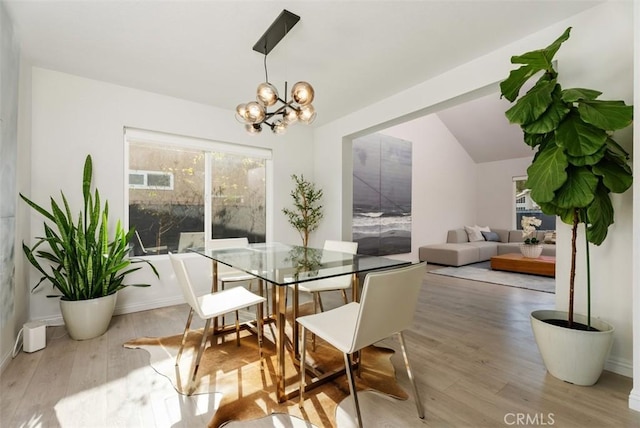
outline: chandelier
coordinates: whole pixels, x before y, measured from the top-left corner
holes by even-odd
[[[267,125],[276,135],[285,133],[289,125],[299,122],[310,125],[316,118],[316,113],[312,103],[314,96],[314,89],[309,83],[302,81],[295,83],[291,90],[290,99],[287,101],[287,82],[285,82],[284,93],[284,99],[280,97],[275,86],[269,83],[266,60],[268,54],[298,21],[300,17],[284,9],[254,46],[253,50],[264,54],[265,81],[258,86],[256,93],[256,100],[239,104],[236,108],[236,119],[245,125],[246,131],[251,134],[259,134],[262,130],[262,125]],[[270,106],[276,110],[269,111]]]

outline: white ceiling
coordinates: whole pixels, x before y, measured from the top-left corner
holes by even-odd
[[[268,56],[269,80],[282,91],[286,81],[308,80],[316,90],[314,105],[319,115],[314,126],[322,125],[410,87],[595,5],[602,1],[567,0],[373,1],[257,1],[179,0],[175,1],[143,0],[115,1],[3,0],[18,31],[24,58],[33,65],[176,97],[231,110],[238,104],[253,99],[258,82],[264,81],[263,55],[252,50],[254,44],[284,8],[298,15],[302,19]],[[505,148],[489,149],[487,140],[497,144],[504,139],[504,107],[495,96],[439,114],[476,162],[526,156],[521,152],[506,155]],[[505,130],[512,135],[518,135],[516,128]]]

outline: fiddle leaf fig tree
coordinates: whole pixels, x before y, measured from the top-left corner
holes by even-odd
[[[317,189],[313,183],[305,180],[303,175],[298,176],[294,174],[291,177],[295,184],[295,188],[290,192],[293,199],[294,209],[283,208],[282,212],[286,215],[289,222],[300,234],[304,247],[308,246],[309,234],[317,229],[323,216],[322,207],[320,203],[323,193],[322,189]]]
[[[500,83],[501,95],[515,104],[505,112],[506,116],[511,123],[520,125],[524,135],[524,142],[536,150],[533,161],[527,171],[528,175],[527,186],[531,191],[531,196],[545,214],[559,216],[562,221],[572,226],[570,285],[568,327],[573,327],[576,244],[576,235],[579,223],[585,224],[587,247],[587,264],[589,264],[588,243],[599,245],[605,240],[610,225],[614,223],[614,209],[610,199],[610,193],[624,193],[632,184],[632,172],[628,163],[629,155],[613,138],[613,132],[625,128],[632,123],[633,107],[621,101],[611,101],[599,100],[600,91],[582,88],[562,89],[558,79],[558,72],[554,69],[553,58],[563,43],[570,38],[570,26],[560,37],[544,49],[536,50],[511,58],[512,64],[521,64],[519,68],[511,71],[507,79]],[[534,85],[525,94],[520,96],[521,88],[532,78],[537,78]],[[589,301],[587,311],[590,320],[590,306]]]

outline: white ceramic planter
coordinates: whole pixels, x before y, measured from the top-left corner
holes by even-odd
[[[100,336],[106,332],[109,326],[115,307],[117,296],[117,292],[107,296],[88,300],[72,301],[60,299],[60,305],[62,314],[68,334],[72,339],[79,340],[85,340],[94,338]]]
[[[553,319],[568,320],[567,312],[550,310],[539,310],[531,313],[530,318],[534,335],[545,366],[551,375],[562,380],[578,385],[588,386],[596,383],[602,372],[613,343],[614,329],[611,325],[601,320],[592,318],[591,326],[600,331],[581,331],[557,326],[544,322],[544,320]],[[587,321],[586,316],[574,314],[574,321],[585,325]]]
[[[520,245],[521,254],[526,258],[536,258],[540,257],[541,253],[542,253],[543,247],[541,244],[524,244],[524,243]]]

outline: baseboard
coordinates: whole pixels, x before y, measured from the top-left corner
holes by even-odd
[[[631,392],[629,398],[629,408],[636,411],[640,412],[640,389],[638,388],[633,388]]]
[[[176,305],[185,303],[184,298],[180,296],[173,297],[148,301],[141,303],[117,305],[114,311],[114,315],[121,315],[155,309],[163,307]],[[32,321],[44,321],[49,326],[60,326],[65,325],[61,315],[58,316],[37,318]]]
[[[631,378],[633,377],[633,366],[631,362],[625,359],[614,357],[610,357],[605,364],[605,370],[610,371],[623,376]]]
[[[130,313],[138,312],[155,309],[163,307],[177,305],[185,303],[184,297],[181,295],[177,296],[140,303],[132,304],[126,304],[121,306],[117,305],[114,312],[114,315],[120,315]]]

